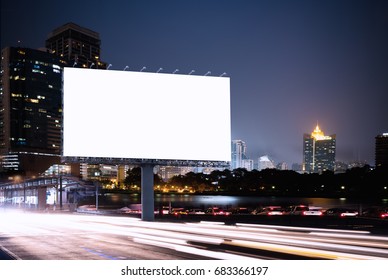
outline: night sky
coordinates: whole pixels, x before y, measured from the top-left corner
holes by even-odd
[[[203,75],[210,70],[214,77],[226,72],[231,79],[232,138],[246,141],[248,148],[248,156],[255,160],[266,153],[277,162],[286,161],[289,165],[302,162],[303,133],[311,133],[318,122],[325,135],[337,134],[337,160],[344,161],[365,160],[374,166],[375,136],[388,131],[388,1],[328,0],[285,1],[275,0],[262,1],[226,0],[159,0],[87,1],[1,0],[1,48],[8,46],[20,46],[34,48],[43,47],[47,36],[52,30],[68,22],[72,22],[100,33],[102,44],[101,60],[113,65],[110,69],[123,69],[127,64],[130,70],[138,71],[145,65],[148,72],[156,72],[161,66],[167,74],[179,69],[178,74],[186,74],[195,69],[195,75]],[[178,132],[179,128],[167,125],[166,133]]]

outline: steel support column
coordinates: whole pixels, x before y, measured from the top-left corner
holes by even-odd
[[[142,212],[141,217],[143,221],[154,221],[154,172],[153,174],[154,165],[152,164],[142,164],[141,167],[141,207]]]

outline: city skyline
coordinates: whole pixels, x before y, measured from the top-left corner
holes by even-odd
[[[374,166],[375,136],[388,131],[387,114],[384,108],[384,94],[388,92],[387,70],[388,55],[385,50],[388,46],[388,19],[384,17],[388,9],[388,3],[381,1],[318,1],[313,4],[308,1],[279,1],[275,2],[255,1],[171,1],[160,3],[153,1],[122,1],[101,4],[97,7],[89,1],[57,7],[54,3],[1,1],[1,48],[9,46],[21,46],[31,48],[43,47],[49,33],[69,21],[99,33],[101,38],[101,59],[113,67],[109,69],[122,70],[128,65],[130,71],[139,71],[145,66],[149,72],[155,72],[162,68],[161,72],[183,74],[195,69],[194,75],[203,75],[211,70],[211,75],[218,76],[225,72],[231,79],[232,139],[243,139],[247,145],[247,157],[254,159],[267,154],[277,162],[302,163],[303,134],[312,130],[317,122],[328,135],[337,134],[337,161],[365,161]]]

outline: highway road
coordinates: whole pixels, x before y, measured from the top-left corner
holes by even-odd
[[[100,215],[37,213],[16,211],[0,209],[0,259],[47,260],[177,260],[194,259],[198,260],[215,259],[225,260],[258,259],[354,259],[369,260],[388,259],[388,236],[372,234],[366,230],[345,230],[258,224],[240,223],[226,225],[222,222],[210,221],[195,221],[177,222],[167,221],[145,222],[135,218],[120,216],[106,216]]]

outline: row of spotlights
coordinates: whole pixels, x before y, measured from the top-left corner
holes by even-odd
[[[159,68],[156,72],[156,73],[160,73],[163,69],[164,68]],[[172,73],[172,74],[176,74],[179,70],[180,69],[175,69]],[[192,70],[187,74],[189,75],[193,74],[195,71],[196,70]],[[209,71],[205,73],[204,76],[210,75],[211,73],[211,71]],[[143,66],[140,71],[141,72],[147,69],[145,66]],[[125,66],[123,70],[123,71],[127,71],[125,70],[129,69],[129,66]],[[111,64],[110,63],[107,67],[107,71],[113,65]],[[228,74],[225,72],[220,75],[220,77],[226,76],[224,75]],[[92,63],[89,68],[91,68],[96,64]],[[77,62],[74,62],[73,66],[74,68],[77,64]]]

